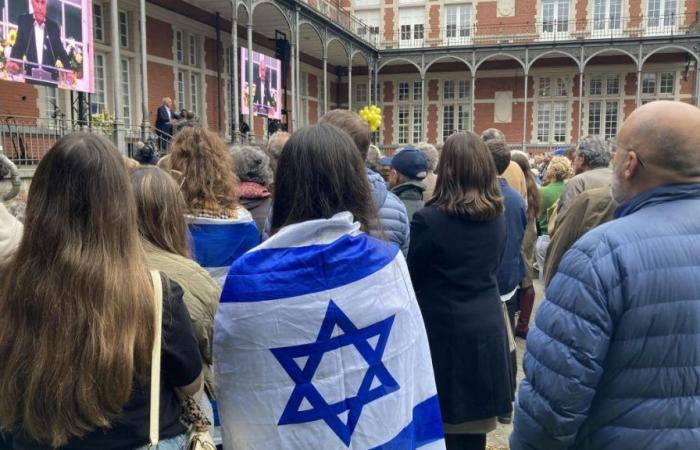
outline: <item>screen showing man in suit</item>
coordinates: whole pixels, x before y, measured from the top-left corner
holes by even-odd
[[[94,92],[92,55],[88,53],[92,47],[90,40],[92,36],[92,0],[26,0],[26,4],[21,1],[0,0],[0,4],[7,9],[7,14],[0,16],[0,41],[2,45],[2,63],[12,81],[46,84],[86,92]]]
[[[249,112],[249,89],[252,89],[253,101],[253,109],[254,115],[266,116],[268,118],[279,119],[281,115],[280,101],[279,97],[281,90],[280,81],[281,61],[272,57],[255,52],[253,52],[253,84],[249,83],[248,68],[248,54],[246,48],[241,48],[241,91],[243,94],[241,100],[241,112],[246,116]]]

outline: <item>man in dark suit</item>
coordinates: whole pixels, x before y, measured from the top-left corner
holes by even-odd
[[[268,106],[272,106],[274,102],[271,90],[271,82],[270,69],[268,69],[263,59],[258,66],[258,70],[254,70],[254,83],[256,87],[254,98],[254,104]]]
[[[11,58],[15,60],[25,60],[24,69],[26,76],[35,76],[34,69],[42,69],[50,73],[51,79],[58,80],[59,72],[52,68],[59,68],[70,69],[70,59],[62,44],[59,25],[46,17],[47,12],[48,0],[31,0],[33,10],[33,14],[20,15],[18,19],[18,31],[15,44],[12,49]],[[18,63],[14,60],[13,64]]]
[[[180,115],[173,111],[173,104],[172,99],[168,97],[164,97],[162,100],[162,105],[158,108],[156,122],[155,126],[158,137],[159,145],[161,150],[166,149],[173,134],[173,120],[179,119]]]

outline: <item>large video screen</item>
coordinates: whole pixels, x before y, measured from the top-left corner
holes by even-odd
[[[21,82],[36,83],[84,92],[94,92],[92,28],[92,0],[0,0],[0,79]]]
[[[281,119],[281,61],[272,57],[256,52],[252,52],[253,68],[253,83],[251,85],[248,75],[248,52],[246,48],[241,48],[241,112],[244,116],[249,114],[249,89],[252,89],[253,95],[253,111],[254,115],[265,116],[269,118],[277,119]]]

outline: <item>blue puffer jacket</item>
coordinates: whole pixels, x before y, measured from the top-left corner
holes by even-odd
[[[382,226],[382,230],[375,229],[370,230],[370,234],[376,237],[386,239],[397,244],[405,256],[407,254],[409,246],[409,240],[410,226],[405,206],[401,200],[394,194],[389,191],[383,178],[378,174],[370,169],[365,169],[373,192],[374,203],[378,208],[378,215]]]
[[[526,378],[521,384],[516,403],[514,430],[511,436],[511,449],[643,450],[700,449],[700,184],[678,184],[661,187],[638,195],[618,208],[618,218],[587,233],[565,254],[546,293],[546,299],[538,311],[535,326],[530,328],[524,362]]]

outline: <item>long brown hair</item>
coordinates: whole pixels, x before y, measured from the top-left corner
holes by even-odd
[[[504,205],[498,182],[495,163],[488,149],[479,136],[471,132],[454,133],[444,144],[437,171],[438,175],[434,196],[428,203],[436,205],[440,209],[448,213],[466,216],[475,220],[486,220],[496,217],[504,211]]]
[[[234,173],[233,161],[223,140],[215,133],[200,127],[190,127],[182,130],[177,134],[172,143],[172,149],[169,163],[170,169],[180,172],[182,176],[181,189],[190,214],[197,215],[201,212],[219,216],[236,217],[236,209],[239,205],[238,198],[236,194],[238,181]]]
[[[130,174],[130,178],[138,212],[139,229],[143,237],[149,242],[160,249],[189,258],[190,254],[188,229],[185,219],[186,205],[178,186],[174,179],[166,172],[154,166],[145,166],[133,170]]]
[[[529,219],[535,219],[539,217],[541,206],[541,193],[531,169],[528,157],[523,152],[515,151],[511,153],[511,160],[518,164],[525,175],[527,192],[528,214]]]
[[[41,161],[33,178],[28,197],[24,235],[17,251],[3,270],[0,282],[0,427],[11,432],[17,427],[38,442],[57,447],[98,427],[108,427],[130,398],[134,379],[146,381],[154,336],[152,287],[137,226],[136,209],[123,159],[113,145],[103,138],[83,133],[66,136],[56,143]]]
[[[329,218],[340,212],[347,211],[351,212],[355,220],[361,224],[364,231],[374,228],[377,220],[372,193],[361,156],[350,136],[338,127],[325,123],[304,128],[294,133],[284,146],[278,165],[275,181],[275,194],[273,208],[272,230],[276,231],[283,226],[314,219]]]

